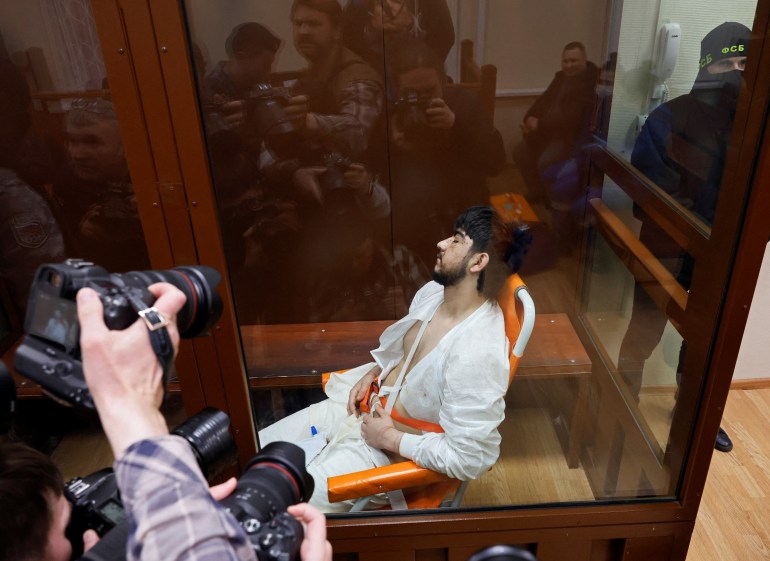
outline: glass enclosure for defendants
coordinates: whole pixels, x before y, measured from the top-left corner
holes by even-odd
[[[431,278],[437,241],[446,237],[456,216],[469,205],[495,203],[529,224],[535,240],[521,272],[533,295],[538,312],[535,332],[507,395],[500,458],[491,471],[469,485],[462,506],[512,505],[644,497],[674,497],[683,464],[672,437],[689,434],[707,355],[682,338],[689,332],[708,347],[709,335],[688,308],[688,290],[711,266],[696,259],[707,250],[736,113],[741,72],[731,97],[710,103],[691,94],[705,83],[701,39],[721,22],[744,22],[740,56],[746,56],[755,4],[713,5],[706,19],[685,2],[662,2],[656,13],[635,2],[570,5],[570,24],[557,25],[534,9],[525,17],[510,3],[351,2],[342,10],[244,2],[233,10],[191,0],[184,3],[201,111],[249,383],[258,429],[321,399],[321,373],[367,363],[383,329],[405,313],[416,290]],[[456,122],[442,130],[420,125],[433,98],[447,106]],[[672,147],[658,147],[660,114],[679,109]],[[293,117],[298,95],[326,127],[319,131]],[[562,62],[563,54],[583,51],[587,59],[575,73]],[[491,67],[496,102],[486,100],[483,87]],[[533,114],[540,120],[538,132],[518,130]],[[606,158],[623,166],[623,174],[607,167]],[[577,39],[584,44],[576,50],[562,48]]]
[[[228,411],[243,464],[259,446],[257,431],[323,399],[322,374],[367,364],[383,330],[408,312],[414,294],[433,276],[437,242],[451,234],[455,216],[470,205],[492,204],[506,221],[526,223],[534,240],[519,272],[535,302],[535,328],[506,394],[498,460],[449,507],[396,512],[389,509],[329,515],[330,535],[339,558],[464,559],[484,543],[526,544],[540,559],[684,558],[737,349],[719,325],[743,327],[734,283],[753,286],[759,265],[740,256],[763,193],[764,126],[770,82],[765,42],[770,4],[764,0],[700,4],[685,0],[587,0],[550,3],[468,0],[237,0],[224,4],[199,0],[59,0],[0,8],[4,59],[31,101],[10,115],[26,115],[33,144],[14,140],[2,170],[49,206],[62,232],[62,255],[39,257],[32,246],[40,219],[3,230],[3,255],[21,243],[26,260],[86,256],[115,271],[202,263],[222,270],[225,314],[208,337],[184,343],[174,385],[189,416],[208,404]],[[20,312],[13,310],[0,325],[5,352],[19,334]],[[10,296],[14,279],[4,267],[0,291],[5,307],[24,301]],[[21,157],[29,146],[38,160]]]

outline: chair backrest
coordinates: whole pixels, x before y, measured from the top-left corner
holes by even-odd
[[[511,346],[509,353],[510,368],[509,377],[509,384],[511,382],[534,327],[535,317],[535,306],[525,284],[518,274],[513,274],[507,279],[498,296],[498,302],[504,315],[506,335]]]
[[[459,83],[447,85],[451,87],[457,87],[476,91],[485,113],[489,118],[490,122],[494,122],[496,95],[497,67],[491,64],[477,65],[474,59],[474,45],[471,39],[463,39],[460,45],[460,55],[461,61]]]

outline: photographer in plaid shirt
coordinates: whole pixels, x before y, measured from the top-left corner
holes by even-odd
[[[164,418],[159,410],[163,395],[163,371],[152,349],[145,324],[139,320],[123,331],[109,331],[103,322],[103,306],[98,296],[92,289],[82,289],[77,296],[78,315],[81,327],[81,344],[85,377],[116,460],[114,466],[121,497],[131,522],[127,548],[127,559],[256,560],[249,541],[240,524],[216,502],[232,492],[237,484],[234,478],[210,491],[189,445],[183,438],[170,434]],[[326,538],[325,517],[306,503],[288,507],[288,512],[305,524],[305,536],[299,552],[303,561],[332,561],[332,549]],[[183,293],[169,284],[159,283],[149,287],[157,298],[155,308],[169,320],[168,331],[176,350],[180,341],[175,319],[185,300]]]

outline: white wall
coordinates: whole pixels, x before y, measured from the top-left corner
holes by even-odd
[[[681,44],[677,63],[673,74],[667,81],[669,99],[689,92],[697,72],[700,55],[700,40],[713,28],[726,21],[738,21],[751,29],[756,8],[756,0],[732,0],[726,3],[710,0],[624,0],[620,38],[618,50],[618,62],[608,142],[610,146],[629,157],[636,135],[636,116],[647,113],[650,108],[649,94],[651,85],[650,69],[658,29],[665,23],[678,23],[681,27]]]
[[[734,373],[734,380],[740,380],[762,378],[770,378],[770,330],[768,326],[770,322],[770,244],[768,244],[755,290]]]
[[[292,32],[290,20],[290,12],[291,2],[287,0],[228,0],[225,9],[223,4],[209,0],[186,0],[185,5],[187,19],[193,41],[201,48],[209,70],[219,61],[226,60],[225,41],[234,27],[244,22],[256,21],[269,29],[284,41],[276,58],[275,71],[296,70],[306,67],[306,63],[292,45]]]

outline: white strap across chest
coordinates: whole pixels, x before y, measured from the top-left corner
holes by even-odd
[[[409,369],[409,367],[424,333],[433,316],[438,308],[438,305],[429,318],[427,318],[423,321],[412,345],[409,353],[399,373],[395,383],[391,386],[381,386],[378,395],[383,396],[389,396],[385,409],[389,415],[392,411],[398,395],[402,388],[404,378]]]

